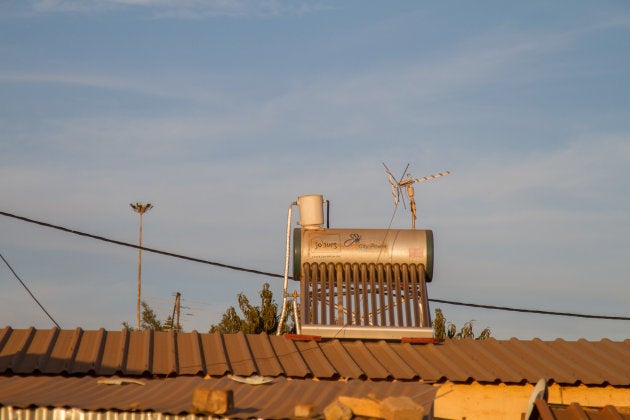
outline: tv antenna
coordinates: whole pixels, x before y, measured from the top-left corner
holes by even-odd
[[[383,163],[388,177],[394,199],[394,215],[392,215],[392,221],[399,203],[402,200],[404,208],[406,206],[404,196],[402,189],[405,188],[409,203],[411,214],[411,223],[412,229],[415,229],[415,221],[417,217],[415,197],[415,192],[413,184],[431,180],[449,175],[450,171],[441,172],[436,174],[430,175],[420,178],[413,178],[411,174],[407,172],[409,164],[407,164],[399,180],[396,182],[396,178],[385,164]]]

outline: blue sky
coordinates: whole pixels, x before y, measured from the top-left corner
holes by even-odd
[[[450,177],[417,185],[418,227],[432,229],[436,239],[436,271],[428,292],[431,298],[504,306],[630,317],[627,263],[630,253],[630,7],[626,2],[446,2],[119,0],[61,0],[0,1],[0,210],[128,242],[137,242],[138,217],[129,209],[129,202],[152,202],[156,207],[144,217],[144,246],[264,271],[283,273],[287,206],[302,194],[322,194],[330,200],[332,227],[386,228],[394,210],[382,161],[398,174],[407,166],[416,178],[450,169]],[[63,328],[116,329],[135,320],[137,252],[127,249],[0,217],[0,251]],[[279,300],[282,281],[144,253],[143,258],[143,296],[166,318],[175,291],[181,292],[193,315],[184,318],[184,328],[206,331],[243,290],[254,302],[263,282],[270,282]],[[497,338],[626,339],[630,323],[520,314],[434,304],[458,325],[473,318],[478,329],[489,326]],[[0,325],[47,328],[52,325],[5,266],[0,269]],[[409,213],[399,207],[393,227],[409,228]]]

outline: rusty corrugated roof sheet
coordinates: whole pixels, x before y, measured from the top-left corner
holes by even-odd
[[[226,414],[230,418],[254,418],[277,419],[294,418],[294,409],[297,404],[314,404],[316,413],[321,415],[325,407],[341,395],[360,398],[370,396],[377,400],[392,396],[407,396],[426,409],[429,414],[437,389],[433,386],[416,382],[377,382],[353,380],[344,382],[340,381],[291,380],[284,377],[274,378],[272,382],[261,385],[250,385],[234,381],[227,377],[205,379],[198,376],[181,376],[173,378],[143,378],[139,383],[107,384],[92,376],[69,377],[47,376],[0,376],[0,405],[22,408],[35,407],[70,407],[92,412],[107,411],[141,412],[148,411],[178,415],[192,412],[193,389],[206,388],[229,390],[233,392],[234,408]]]
[[[554,404],[550,404],[546,401],[542,399],[535,400],[535,407],[528,420],[607,420],[611,419],[622,420],[630,420],[630,413],[616,410],[617,408],[609,405],[604,407],[584,407],[577,403],[573,403],[569,405]]]
[[[0,375],[15,374],[48,374],[109,376],[114,374],[134,377],[149,376],[167,377],[188,375],[221,377],[230,374],[242,376],[259,375],[274,377],[296,378],[385,380],[438,382],[448,380],[455,382],[477,381],[487,383],[536,383],[541,377],[562,384],[572,384],[630,386],[630,340],[615,342],[606,339],[595,342],[585,340],[569,341],[558,339],[554,341],[530,340],[448,340],[441,344],[417,344],[388,341],[346,340],[332,339],[320,341],[293,341],[282,336],[268,335],[178,333],[145,331],[140,332],[100,330],[96,331],[48,329],[14,329],[7,327],[0,331]]]

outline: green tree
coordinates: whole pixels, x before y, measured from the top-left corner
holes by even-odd
[[[171,331],[173,322],[171,316],[168,317],[166,321],[160,320],[155,312],[146,302],[142,301],[141,303],[142,307],[141,325],[140,330],[142,331],[146,330],[163,331]],[[135,328],[130,326],[128,322],[124,321],[122,324],[125,328],[131,331],[138,330]],[[182,330],[181,324],[177,326],[177,331],[181,332]]]
[[[170,314],[164,322],[163,321],[163,326],[165,331],[170,331],[174,329],[177,332],[182,332],[183,330],[181,323],[179,323],[173,328],[174,321],[171,315]]]
[[[230,306],[225,312],[222,316],[221,323],[214,325],[212,325],[209,331],[211,333],[219,333],[226,334],[235,333],[241,330],[243,321],[238,315],[234,307]]]
[[[459,331],[454,323],[446,320],[440,308],[435,308],[435,315],[433,323],[435,338],[442,340],[447,339],[462,339],[469,338],[479,340],[484,340],[491,337],[491,329],[486,326],[476,337],[473,328],[474,320],[471,320],[465,323]]]
[[[259,294],[261,301],[261,306],[256,306],[252,305],[246,295],[242,292],[237,295],[238,306],[243,316],[239,316],[235,308],[231,306],[225,311],[219,324],[211,325],[210,329],[210,333],[218,333],[227,334],[236,333],[240,331],[247,334],[258,334],[264,332],[270,334],[274,334],[277,330],[280,316],[278,312],[279,308],[273,299],[273,294],[268,283],[265,283]],[[293,328],[285,322],[282,331],[287,332]],[[290,319],[289,315],[286,319]]]

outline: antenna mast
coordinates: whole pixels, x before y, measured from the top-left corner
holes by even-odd
[[[431,180],[449,175],[451,171],[446,171],[420,178],[414,178],[406,172],[409,166],[408,163],[399,181],[394,180],[396,179],[387,166],[383,163],[390,183],[394,200],[395,210],[397,207],[401,197],[404,205],[405,205],[404,196],[401,191],[404,186],[409,200],[411,215],[411,228],[415,230],[415,221],[417,218],[417,214],[415,198],[415,192],[413,184]]]

